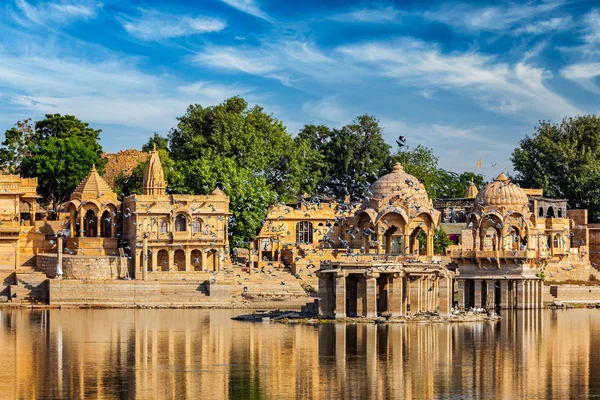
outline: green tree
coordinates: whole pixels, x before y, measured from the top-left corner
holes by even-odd
[[[454,244],[450,239],[446,231],[438,227],[439,228],[435,228],[434,235],[434,253],[440,255],[445,255],[446,250],[449,246]]]
[[[39,202],[54,210],[62,203],[66,201],[79,183],[87,176],[94,163],[101,173],[107,161],[102,158],[102,148],[99,142],[99,135],[101,131],[90,128],[88,123],[83,122],[73,116],[56,114],[47,114],[44,119],[36,122],[33,130],[29,120],[18,122],[16,127],[6,132],[6,138],[0,151],[2,166],[9,171],[20,174],[25,177],[38,177],[38,192],[42,197]]]
[[[592,115],[585,115],[564,119],[559,124],[546,121],[540,121],[532,136],[527,136],[520,141],[520,147],[515,149],[511,158],[516,174],[515,181],[522,186],[542,188],[548,197],[563,198],[568,200],[570,208],[588,208],[591,220],[596,221],[600,220],[600,157],[600,118]]]
[[[483,188],[485,179],[483,175],[470,172],[464,172],[461,174],[441,169],[439,171],[440,175],[438,187],[436,191],[436,198],[460,198],[464,197],[467,188],[472,181],[477,188]]]
[[[30,156],[28,145],[32,142],[34,133],[33,127],[31,125],[31,119],[27,119],[22,121],[18,121],[13,128],[11,128],[5,132],[5,139],[2,143],[3,148],[0,148],[0,168],[5,172],[12,174],[21,174],[21,165],[24,159]]]
[[[407,145],[398,151],[394,156],[394,160],[401,163],[406,173],[413,175],[422,182],[429,195],[430,198],[437,198],[442,188],[442,173],[438,166],[438,157],[434,156],[433,149],[419,145],[411,150]]]
[[[323,161],[319,168],[321,172],[317,186],[318,191],[341,200],[348,194],[354,199],[359,199],[363,197],[371,184],[381,175],[391,170],[390,147],[384,140],[379,122],[375,117],[366,114],[357,117],[353,122],[338,129],[330,129],[323,125],[305,125],[296,139],[304,141],[311,148],[323,154]]]
[[[268,184],[266,178],[253,173],[250,169],[241,167],[231,158],[215,156],[183,161],[181,165],[181,170],[184,181],[182,186],[190,193],[196,193],[209,194],[217,187],[221,188],[230,198],[230,210],[232,214],[228,226],[230,238],[230,244],[235,247],[247,247],[254,238],[261,228],[267,213],[268,206],[276,200],[277,195]]]

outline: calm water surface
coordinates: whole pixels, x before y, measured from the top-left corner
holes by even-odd
[[[502,322],[469,324],[354,325],[332,324],[316,326],[234,322],[229,319],[240,311],[217,310],[9,310],[0,310],[0,398],[130,398],[153,399],[287,398],[318,399],[444,398],[533,399],[600,397],[600,310],[523,311],[504,315]]]

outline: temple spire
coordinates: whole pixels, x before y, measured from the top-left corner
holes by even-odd
[[[153,142],[153,149],[150,153],[150,156],[144,172],[143,187],[143,195],[163,195],[166,189],[166,182],[164,178],[164,173],[158,152],[156,149],[156,144]]]

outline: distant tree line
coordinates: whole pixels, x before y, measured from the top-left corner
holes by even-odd
[[[266,216],[268,206],[275,202],[296,202],[304,194],[324,196],[343,201],[346,196],[358,202],[377,178],[389,172],[396,161],[402,163],[406,171],[422,181],[431,198],[462,197],[471,179],[479,187],[483,186],[484,176],[471,172],[455,173],[439,168],[438,159],[431,149],[422,146],[408,147],[405,137],[399,134],[395,150],[384,141],[382,128],[376,118],[366,114],[339,128],[306,124],[294,138],[283,124],[259,106],[250,107],[243,98],[233,97],[216,106],[190,105],[175,127],[165,136],[155,133],[142,148],[146,152],[156,145],[164,168],[169,193],[208,194],[217,186],[231,198],[229,229],[232,246],[246,247],[259,231]],[[42,120],[34,123],[30,120],[21,121],[8,131],[0,149],[0,166],[5,172],[18,173],[25,177],[38,177],[41,202],[53,210],[64,202],[94,164],[101,174],[106,163],[99,140],[100,131],[70,115],[49,114]],[[141,162],[130,176],[121,175],[116,178],[116,192],[122,196],[140,193],[145,162]]]

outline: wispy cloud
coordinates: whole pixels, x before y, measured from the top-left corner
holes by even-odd
[[[30,3],[25,0],[15,0],[15,7],[10,11],[13,18],[17,23],[23,26],[27,26],[33,23],[39,25],[46,25],[50,22],[62,24],[67,24],[77,20],[87,20],[95,18],[97,14],[97,10],[102,7],[102,3],[94,3],[90,1],[79,1],[75,0],[71,1],[66,0],[62,1],[41,3],[36,5]]]
[[[335,15],[330,18],[335,21],[343,22],[376,23],[388,23],[393,21],[399,16],[399,11],[393,7],[389,6],[390,7],[378,8],[369,8],[359,9]]]
[[[238,47],[224,46],[208,46],[192,58],[196,63],[224,70],[249,74],[277,80],[287,86],[293,86],[295,80],[304,79],[308,76],[320,76],[331,78],[332,69],[335,65],[333,60],[309,42],[294,40],[285,40],[266,43],[258,47],[242,46]],[[338,71],[338,75],[342,75],[343,71]]]
[[[232,7],[240,11],[251,15],[260,18],[269,22],[274,22],[274,19],[264,12],[260,8],[256,1],[252,0],[220,0]]]
[[[114,124],[140,128],[150,131],[167,131],[175,122],[177,116],[183,113],[189,104],[198,103],[209,105],[217,104],[225,99],[238,94],[251,95],[252,89],[245,86],[220,84],[212,82],[181,83],[173,78],[157,76],[143,72],[138,68],[133,60],[118,59],[97,63],[52,56],[16,56],[0,52],[0,90],[11,94],[8,97],[11,106],[24,109],[37,114],[54,113],[73,114],[84,120],[94,123]]]
[[[151,9],[141,9],[141,16],[137,17],[122,15],[117,18],[126,31],[131,35],[142,40],[151,41],[211,32],[217,32],[223,30],[226,26],[226,22],[221,19],[203,16],[179,15],[173,14]]]
[[[513,34],[517,35],[524,34],[529,34],[538,35],[544,33],[555,31],[564,31],[570,29],[572,26],[572,20],[570,16],[560,17],[551,18],[547,20],[536,21],[532,23],[518,28],[513,31]]]
[[[458,29],[472,32],[485,31],[505,31],[517,25],[530,20],[550,11],[554,10],[564,3],[561,1],[550,1],[537,4],[533,2],[523,4],[511,3],[507,3],[497,6],[493,6],[481,7],[466,3],[446,3],[437,9],[432,11],[425,12],[424,16],[429,19],[439,21],[452,26]]]
[[[533,67],[524,60],[513,66],[498,62],[495,57],[474,52],[458,52],[444,53],[437,45],[416,40],[404,39],[392,42],[369,42],[339,47],[339,51],[365,67],[366,71],[395,79],[402,86],[414,86],[422,88],[443,88],[471,96],[490,110],[504,114],[526,113],[533,110],[554,115],[575,114],[579,111],[559,95],[550,90],[543,82],[552,76],[546,69]]]
[[[302,106],[302,110],[310,116],[319,120],[319,122],[333,123],[340,126],[351,122],[352,116],[348,110],[348,107],[344,107],[339,103],[339,99],[333,96],[325,97],[317,101],[307,101]]]
[[[596,77],[600,76],[600,62],[595,63],[582,63],[569,65],[561,70],[561,75],[566,78],[576,82],[586,89],[595,92],[600,92],[600,89],[594,81]]]

